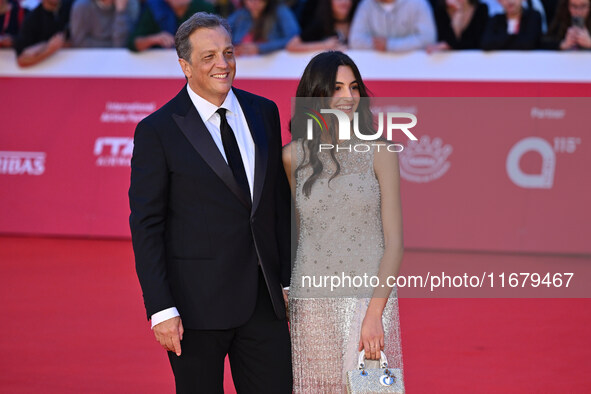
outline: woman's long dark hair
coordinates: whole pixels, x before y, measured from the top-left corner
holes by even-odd
[[[332,0],[321,0],[316,7],[314,18],[314,24],[322,27],[323,34],[325,38],[333,35],[335,31],[335,26],[338,21],[334,17],[332,7]],[[352,0],[351,8],[349,12],[345,21],[350,24],[352,21],[353,16],[359,2],[359,0]]]
[[[330,102],[335,90],[338,66],[347,66],[351,68],[358,86],[361,99],[357,111],[359,115],[359,128],[367,133],[375,133],[373,118],[370,108],[369,99],[362,99],[369,97],[368,90],[364,84],[357,66],[350,57],[340,51],[328,51],[316,55],[308,64],[302,76],[296,92],[296,102],[290,126],[293,141],[303,140],[306,147],[304,151],[304,159],[295,170],[296,175],[300,170],[308,165],[312,167],[313,172],[303,185],[304,195],[309,196],[312,186],[323,170],[323,166],[318,157],[322,129],[317,124],[313,124],[313,136],[312,140],[307,140],[307,120],[311,118],[307,114],[312,110],[318,112],[322,109],[330,108]],[[327,131],[334,146],[338,143],[336,133],[336,122],[329,122]],[[330,156],[336,166],[336,171],[330,178],[329,182],[340,173],[340,165],[334,154],[334,149],[330,149]]]
[[[568,8],[569,4],[569,0],[560,0],[556,9],[556,13],[553,21],[550,25],[548,31],[548,35],[557,38],[555,39],[563,40],[569,27],[571,27],[572,23],[572,18],[570,12]],[[591,32],[591,11],[587,17],[584,24],[586,26],[587,30]]]
[[[253,36],[253,42],[263,42],[267,41],[268,36],[271,30],[275,24],[277,19],[277,9],[279,5],[279,0],[266,0],[266,4],[260,16],[254,22],[251,32]],[[242,0],[242,5],[244,8],[244,0]]]

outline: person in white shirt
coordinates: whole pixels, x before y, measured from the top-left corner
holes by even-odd
[[[430,6],[426,0],[363,0],[359,5],[354,16],[349,37],[349,45],[351,49],[372,49],[380,51],[397,52],[425,49],[429,45],[436,42],[436,29],[432,11]]]

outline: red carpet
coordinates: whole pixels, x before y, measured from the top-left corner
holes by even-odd
[[[173,378],[165,354],[155,342],[145,318],[139,285],[135,276],[130,241],[51,239],[0,237],[0,314],[3,318],[0,334],[0,393],[169,393],[174,391]],[[591,299],[401,299],[400,303],[406,386],[408,393],[587,393],[591,392]],[[406,252],[404,264],[426,264],[450,254]],[[227,371],[227,393],[234,392]]]

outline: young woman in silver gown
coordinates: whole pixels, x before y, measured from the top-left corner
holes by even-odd
[[[307,66],[297,89],[294,115],[291,122],[292,142],[283,149],[283,161],[294,194],[298,241],[288,300],[291,329],[295,393],[340,393],[346,390],[346,372],[356,368],[359,351],[363,349],[368,359],[379,359],[381,349],[385,352],[390,368],[403,368],[396,289],[387,285],[387,278],[397,276],[403,253],[402,224],[399,186],[400,182],[397,154],[386,148],[390,145],[386,140],[363,141],[356,137],[351,126],[351,140],[339,140],[335,115],[320,113],[321,108],[338,109],[345,113],[351,122],[356,111],[359,117],[359,128],[370,134],[375,134],[367,90],[355,64],[348,56],[340,52],[324,52],[314,57]],[[334,277],[342,280],[341,286],[330,287],[338,282]],[[375,280],[369,284],[371,276],[377,277],[379,285]],[[363,277],[369,278],[359,286]],[[312,135],[307,134],[311,125]],[[347,277],[352,279],[349,287]]]

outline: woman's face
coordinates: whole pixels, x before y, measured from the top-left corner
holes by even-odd
[[[353,114],[357,109],[360,100],[359,83],[356,79],[352,69],[348,66],[341,66],[338,67],[334,91],[330,105],[331,108],[340,110],[346,113],[352,121],[353,118]]]
[[[579,17],[586,20],[589,15],[590,7],[590,0],[569,0],[568,6],[571,17]]]
[[[250,13],[254,20],[255,19],[259,18],[266,6],[267,2],[266,0],[244,0],[244,6]]]
[[[42,0],[43,8],[48,11],[55,11],[59,8],[60,2],[60,0]]]
[[[189,0],[166,0],[167,2],[173,9],[187,6],[189,5],[191,1]]]
[[[338,21],[346,20],[348,16],[352,6],[352,0],[329,0],[331,1],[333,17]]]
[[[522,7],[522,0],[499,0],[499,2],[503,8],[508,17],[512,17],[517,15],[521,13]]]
[[[446,7],[455,10],[461,9],[465,7],[465,6],[468,2],[468,0],[446,0],[445,3],[446,3]]]

